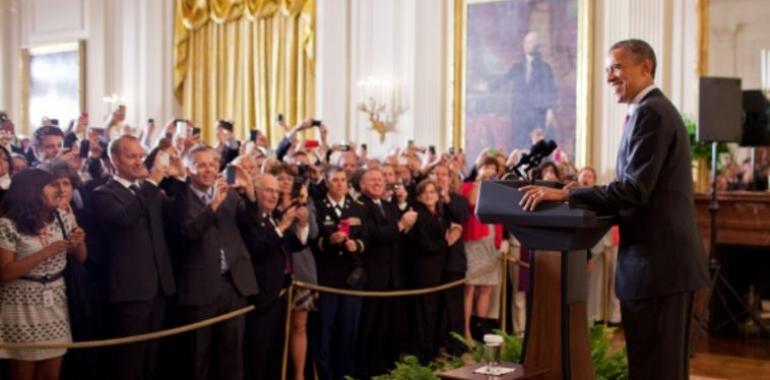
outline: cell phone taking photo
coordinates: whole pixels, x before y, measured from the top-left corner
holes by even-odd
[[[236,181],[236,167],[232,165],[228,165],[225,170],[225,175],[227,184],[233,186],[231,185],[235,185]]]
[[[83,140],[80,142],[79,151],[79,157],[84,159],[88,157],[90,150],[90,144],[89,140]]]
[[[170,166],[170,154],[164,151],[158,151],[157,156],[156,162],[159,166],[163,167],[167,167]]]

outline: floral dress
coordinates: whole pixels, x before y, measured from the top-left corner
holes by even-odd
[[[66,249],[45,260],[23,277],[0,285],[0,343],[67,343],[72,342],[68,312],[65,283],[61,274],[66,265]],[[14,260],[20,260],[63,238],[61,227],[56,220],[46,226],[38,236],[27,235],[18,231],[14,222],[6,218],[0,218],[0,247],[14,253]],[[64,355],[66,349],[46,349],[22,350],[0,349],[0,358],[30,361],[46,360]],[[65,230],[69,231],[77,226],[72,213],[61,214]],[[58,278],[51,281],[39,281],[47,276],[51,278]]]

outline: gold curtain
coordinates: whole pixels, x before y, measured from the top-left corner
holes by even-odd
[[[314,115],[315,93],[314,48],[315,0],[177,0],[175,22],[174,75],[175,95],[182,104],[184,116],[201,127],[204,140],[214,142],[216,120],[221,119],[234,120],[236,136],[244,139],[251,128],[257,128],[266,133],[270,142],[274,144],[282,137],[282,131],[274,129],[276,115],[281,112],[289,124]]]

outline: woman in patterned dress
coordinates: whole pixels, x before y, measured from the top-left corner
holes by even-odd
[[[70,343],[71,338],[65,287],[62,273],[66,265],[66,254],[74,254],[82,263],[86,256],[83,232],[77,225],[72,214],[59,215],[57,208],[61,203],[61,193],[55,184],[54,177],[41,169],[27,169],[16,175],[0,208],[0,343]],[[0,349],[0,358],[9,359],[11,379],[58,379],[62,358],[67,349],[57,349],[32,349],[28,350]]]

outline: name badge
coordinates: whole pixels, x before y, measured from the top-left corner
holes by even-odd
[[[53,290],[49,289],[47,289],[42,292],[43,304],[44,308],[50,308],[54,306],[54,295]]]

